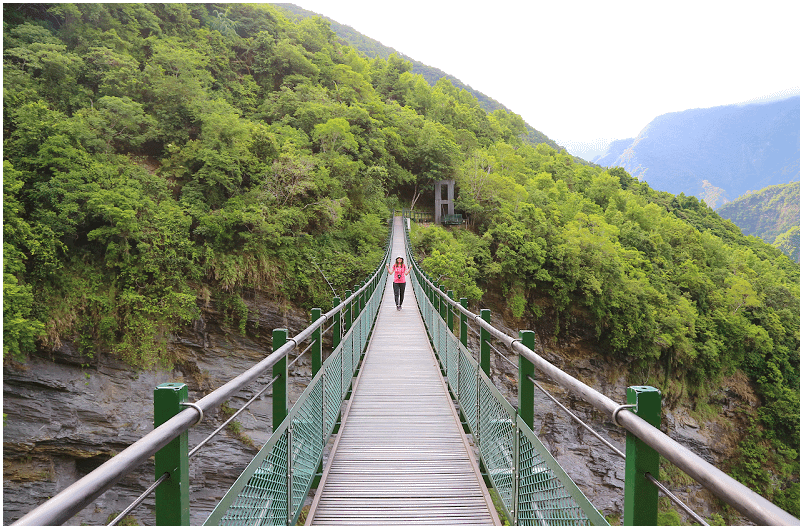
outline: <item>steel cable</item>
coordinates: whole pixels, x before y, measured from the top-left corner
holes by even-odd
[[[122,520],[126,516],[137,507],[165,480],[169,478],[170,474],[166,472],[156,481],[141,495],[106,526],[114,526]]]

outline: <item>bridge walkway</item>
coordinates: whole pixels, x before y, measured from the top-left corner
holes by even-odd
[[[386,286],[372,337],[347,410],[343,413],[342,425],[307,518],[307,525],[407,525],[414,524],[437,525],[475,524],[480,525],[499,525],[499,520],[458,417],[427,336],[410,281],[406,287],[404,307],[398,311],[395,306],[392,285],[390,280]],[[392,263],[399,254],[407,263],[401,219],[395,218]]]

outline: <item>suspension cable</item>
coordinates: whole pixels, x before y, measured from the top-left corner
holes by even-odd
[[[613,451],[617,455],[624,459],[626,457],[624,453],[613,445],[600,434],[583,421],[556,399],[535,380],[529,375],[526,377],[540,390],[548,397],[561,409],[577,422],[589,431],[593,435],[598,438],[601,442]]]
[[[164,480],[168,479],[170,475],[169,472],[165,472],[162,476],[149,487],[135,500],[106,526],[114,526],[122,520],[126,516],[143,502]]]
[[[198,451],[214,437],[241,413],[253,402],[258,398],[278,380],[283,375],[279,374],[268,382],[262,390],[261,390],[230,417],[212,433],[203,440],[188,453],[188,458],[192,458]]]
[[[515,364],[496,348],[491,342],[487,342],[487,345],[493,350],[503,359],[510,364],[516,367],[516,364]]]
[[[298,354],[296,358],[287,366],[287,369],[292,367],[309,349],[316,343],[316,341],[312,341],[302,352]]]
[[[646,472],[645,477],[649,480],[661,491],[692,517],[697,522],[704,526],[709,526],[709,524],[685,504],[659,481],[648,472]]]

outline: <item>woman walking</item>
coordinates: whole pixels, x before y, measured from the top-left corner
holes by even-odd
[[[406,282],[406,276],[408,276],[410,272],[410,268],[405,265],[403,257],[398,256],[392,266],[387,265],[387,271],[393,275],[393,285],[395,301],[397,309],[400,310],[402,306]]]

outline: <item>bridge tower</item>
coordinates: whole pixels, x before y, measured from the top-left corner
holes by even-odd
[[[447,215],[451,216],[454,215],[454,190],[455,182],[452,178],[448,180],[440,180],[435,182],[435,205],[434,222],[440,225],[442,216]]]

